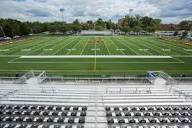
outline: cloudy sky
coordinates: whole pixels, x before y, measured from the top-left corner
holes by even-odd
[[[177,23],[184,19],[188,19],[192,20],[192,0],[0,0],[0,18],[12,18],[24,21],[42,21],[40,22],[49,21],[62,21],[62,13],[59,11],[62,7],[65,10],[63,14],[64,19],[69,23],[75,19],[79,19],[82,21],[91,20],[95,20],[99,18],[102,18],[106,20],[111,19],[114,21],[117,21],[117,19],[129,14],[130,14],[130,9],[134,9],[133,10],[130,15],[138,14],[144,16],[150,16],[156,18],[161,18],[164,23]]]

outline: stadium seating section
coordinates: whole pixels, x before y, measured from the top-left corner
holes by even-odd
[[[86,106],[52,106],[44,105],[46,106],[40,105],[0,105],[0,128],[48,128],[52,127],[53,128],[82,128],[84,127],[85,119],[87,108]]]
[[[191,122],[192,124],[192,107],[190,106],[145,106],[139,107],[135,106],[132,106],[128,107],[105,107],[107,120],[109,127],[110,128],[129,128],[142,126],[143,127],[158,128],[156,127],[160,126],[163,128],[183,128],[183,126],[185,126],[192,127]]]

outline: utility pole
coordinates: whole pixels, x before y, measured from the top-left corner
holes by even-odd
[[[6,36],[4,30],[2,26],[0,26],[0,28],[4,36],[5,38]]]

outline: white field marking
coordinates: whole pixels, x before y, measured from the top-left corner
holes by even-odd
[[[73,45],[71,49],[75,49],[75,47],[79,44],[80,44],[83,39],[84,38],[80,38],[75,45]],[[72,51],[68,51],[67,54],[68,55],[70,55]]]
[[[93,51],[100,51],[100,48],[92,48],[94,49],[90,49]]]
[[[96,55],[97,57],[97,49],[96,51],[97,47],[97,43],[95,41],[95,50],[94,63],[94,73],[97,69],[96,70],[97,67],[96,66],[97,62],[96,57],[97,59]]]
[[[109,55],[111,55],[110,51],[109,50],[109,49],[106,44],[106,40],[104,40],[103,44],[104,44],[107,50]]]
[[[21,51],[25,52],[30,51],[32,50],[30,49],[22,49]]]
[[[22,55],[0,55],[0,57],[20,57]]]
[[[15,57],[17,58],[14,58],[8,61],[8,63],[14,63],[17,59],[18,61],[19,57]]]
[[[174,58],[170,56],[148,56],[142,55],[144,56],[134,55],[60,55],[56,56],[58,55],[50,56],[43,56],[35,55],[37,56],[33,55],[35,56],[20,56],[20,58],[24,58],[28,59],[32,58],[30,59],[46,58],[96,58],[94,57],[99,58],[137,58],[135,59],[139,58],[137,59],[145,58],[160,59],[168,59],[172,58],[170,59]]]
[[[172,57],[185,58],[192,58],[192,55],[172,55]]]
[[[49,43],[47,45],[45,45],[46,42],[47,42],[47,38],[46,41],[41,41],[42,42],[42,44],[40,44],[40,47],[39,44],[38,45],[32,46],[32,49],[34,49],[34,50],[32,50],[26,54],[25,55],[28,55],[37,51],[40,50],[50,45],[50,44],[54,44],[54,42],[52,42],[54,40],[54,41],[58,39],[54,39],[51,41],[52,43],[49,44]],[[48,38],[48,39],[51,39],[51,38]],[[38,47],[36,48],[36,47]],[[43,45],[44,44],[44,45]],[[35,48],[35,49],[34,48]],[[42,53],[42,52],[41,53]],[[40,54],[40,53],[39,54]]]
[[[53,49],[43,49],[43,51],[53,51]]]
[[[128,44],[130,46],[130,43],[121,38],[118,39],[123,41],[124,43],[120,42],[122,44],[133,52],[137,55],[139,55],[139,53],[136,50],[134,50],[134,48],[128,47]],[[132,46],[134,45],[131,44]],[[138,47],[137,45],[136,47]],[[126,43],[126,44],[125,44]]]
[[[172,50],[170,49],[161,49],[162,51],[169,52]]]
[[[162,41],[164,46],[172,47],[179,48],[181,48],[179,46],[173,43],[172,44],[168,43],[166,43],[163,41]],[[189,54],[189,53],[184,51],[184,53]]]
[[[68,39],[69,40],[71,39],[69,38],[63,42],[65,43],[63,47],[62,45],[61,48],[60,48],[56,51],[53,53],[51,54],[53,55],[57,54],[59,52],[72,42],[77,39],[72,40],[67,43]],[[63,45],[63,43],[61,44]],[[59,47],[60,45],[61,45],[60,43]]]
[[[145,43],[141,43],[143,46],[150,48],[151,50],[154,50],[155,52],[159,53],[161,56],[162,52],[158,50],[157,49],[159,49],[159,47],[156,46],[156,45],[152,45],[152,44],[151,45],[148,45],[149,43],[146,40]],[[150,52],[148,52],[153,55],[153,53]],[[140,39],[141,41],[144,41]],[[154,47],[156,47],[154,48]],[[156,48],[158,48],[156,49]]]
[[[184,51],[192,52],[192,49],[184,49]]]
[[[115,42],[111,39],[110,39],[112,43],[116,48],[117,49],[120,47],[118,46],[117,46]],[[123,51],[119,51],[124,55],[126,55]]]
[[[9,49],[0,49],[0,52],[4,52],[9,51]]]
[[[147,63],[156,64],[181,64],[182,63],[183,65],[184,62],[139,62],[141,61],[135,62],[98,62],[97,60],[97,64],[149,64]],[[45,63],[52,64],[95,64],[95,62],[36,62],[32,61],[34,62],[27,61],[25,62],[21,61],[23,62],[16,61],[18,62],[10,61],[7,63],[16,63],[21,64],[19,63],[24,63],[31,64],[29,63],[34,64],[40,64],[38,63],[43,64],[47,64]]]
[[[66,49],[64,50],[71,51],[76,51],[78,49],[73,48],[71,49]]]
[[[88,43],[88,40],[85,45],[84,43],[84,46],[82,50],[81,51],[80,55],[82,55]]]
[[[174,60],[182,63],[183,62],[184,64],[184,61],[183,61],[178,58],[173,58]]]
[[[115,49],[118,51],[125,51],[125,49]]]
[[[140,51],[149,51],[149,49],[137,49]]]

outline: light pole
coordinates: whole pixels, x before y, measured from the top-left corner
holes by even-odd
[[[134,9],[129,9],[129,15],[132,16],[133,14]]]
[[[64,13],[65,9],[64,8],[60,8],[60,11],[62,15],[62,20],[64,23]]]

